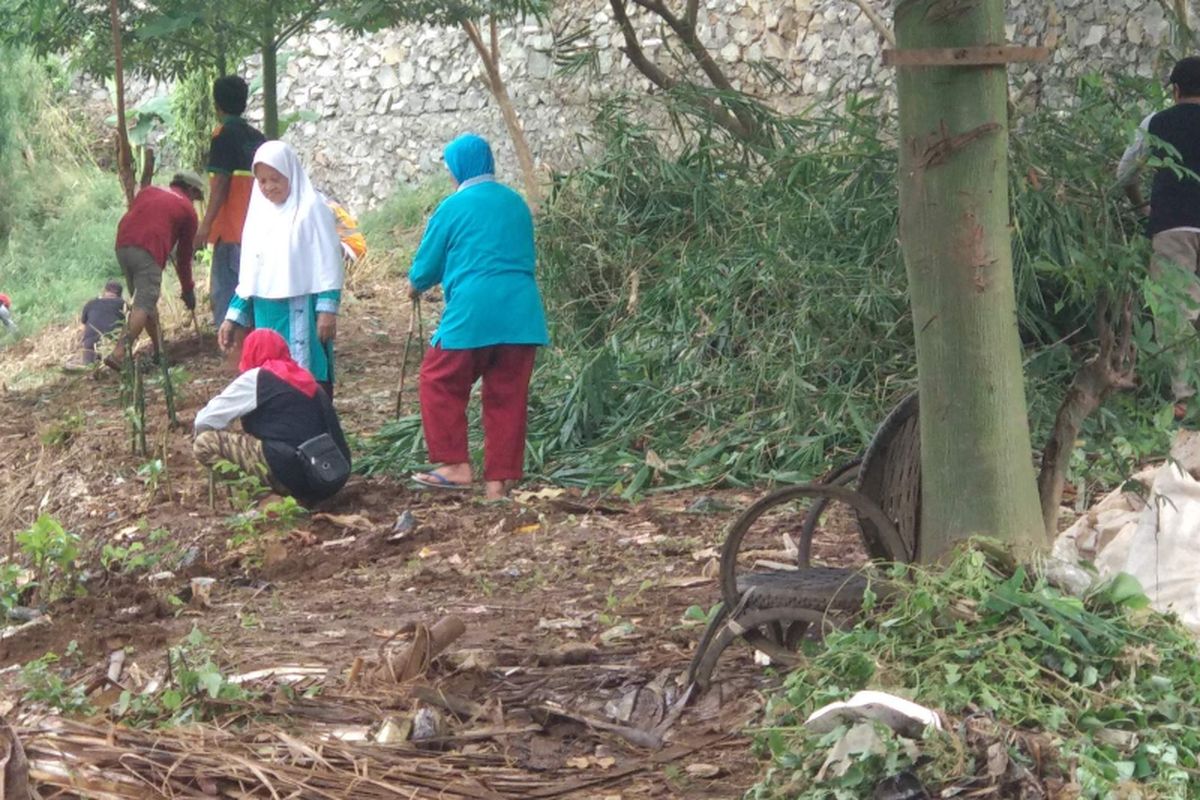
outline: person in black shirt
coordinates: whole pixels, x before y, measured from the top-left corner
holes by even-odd
[[[121,283],[115,280],[107,282],[101,295],[87,302],[83,308],[81,316],[82,329],[81,336],[81,350],[77,360],[68,363],[65,369],[72,370],[86,369],[98,360],[96,347],[101,338],[117,330],[124,319],[124,303]]]
[[[193,453],[202,466],[211,468],[221,461],[231,462],[247,473],[266,481],[276,493],[292,496],[308,506],[336,494],[349,476],[350,452],[335,411],[328,396],[309,372],[292,359],[286,341],[272,329],[256,329],[245,337],[239,364],[240,375],[196,415]],[[305,445],[322,438],[340,454],[340,467],[332,480],[316,478],[305,462]],[[226,430],[240,417],[245,434]]]
[[[210,177],[209,203],[204,218],[200,222],[195,235],[194,249],[201,250],[209,244],[213,245],[209,290],[214,326],[219,327],[225,318],[229,303],[239,278],[242,234],[254,180],[252,165],[255,152],[266,140],[263,134],[252,126],[242,117],[249,95],[249,87],[240,76],[222,76],[214,81],[212,94],[215,108],[222,121],[213,136],[207,166]]]
[[[1118,179],[1138,212],[1146,218],[1146,233],[1151,238],[1154,254],[1150,268],[1151,277],[1162,276],[1164,262],[1176,264],[1194,278],[1188,292],[1200,303],[1200,283],[1194,279],[1200,269],[1200,181],[1195,176],[1200,174],[1200,57],[1188,57],[1176,62],[1169,79],[1175,104],[1171,108],[1151,114],[1142,121],[1134,142],[1123,155],[1118,170]],[[1151,155],[1183,169],[1156,168],[1152,179],[1150,201],[1144,199],[1139,180],[1142,166]],[[1196,389],[1188,384],[1180,368],[1171,384],[1175,401],[1185,400],[1195,394]],[[1167,341],[1173,341],[1188,333],[1200,313],[1200,309],[1184,307],[1180,309],[1181,319],[1188,324],[1186,330],[1178,330]],[[1178,417],[1183,407],[1177,407]]]

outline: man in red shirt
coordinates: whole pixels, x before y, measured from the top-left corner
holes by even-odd
[[[193,243],[199,222],[193,203],[203,198],[203,183],[200,177],[191,172],[180,172],[174,176],[168,188],[149,186],[140,191],[118,225],[116,241],[116,256],[126,278],[127,286],[133,298],[125,335],[119,339],[112,354],[104,360],[108,367],[119,370],[125,354],[126,340],[132,346],[144,329],[150,334],[155,359],[159,357],[160,333],[157,318],[157,303],[161,289],[162,273],[173,249],[176,254],[175,268],[181,285],[183,303],[194,312],[195,298],[192,270]]]

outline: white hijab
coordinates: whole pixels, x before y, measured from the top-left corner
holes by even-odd
[[[273,299],[282,299],[342,289],[344,275],[341,243],[337,234],[335,219],[324,198],[312,185],[292,147],[283,141],[267,141],[257,149],[253,163],[271,166],[288,178],[290,191],[286,200],[278,206],[267,199],[255,180],[243,232],[237,295],[244,298],[259,297]]]

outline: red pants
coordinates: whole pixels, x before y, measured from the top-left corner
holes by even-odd
[[[470,461],[466,412],[471,389],[477,380],[482,377],[482,420],[484,432],[484,480],[515,480],[522,477],[527,419],[528,388],[537,349],[531,345],[499,345],[469,350],[444,350],[436,344],[427,350],[420,371],[419,394],[424,433],[430,461],[434,463],[455,464]]]

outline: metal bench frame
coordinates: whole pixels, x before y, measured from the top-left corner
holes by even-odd
[[[869,583],[859,570],[811,566],[813,534],[829,501],[845,504],[854,510],[863,544],[872,561],[912,563],[919,555],[920,470],[918,401],[915,393],[905,398],[883,421],[861,459],[832,472],[818,482],[787,487],[771,492],[746,509],[729,529],[720,556],[721,603],[702,636],[688,671],[688,680],[706,689],[722,652],[738,637],[783,665],[796,663],[795,649],[806,635],[825,633],[850,621],[861,609],[863,593]],[[738,576],[737,557],[745,536],[760,518],[775,507],[805,498],[814,499],[801,526],[796,571],[777,570]]]

